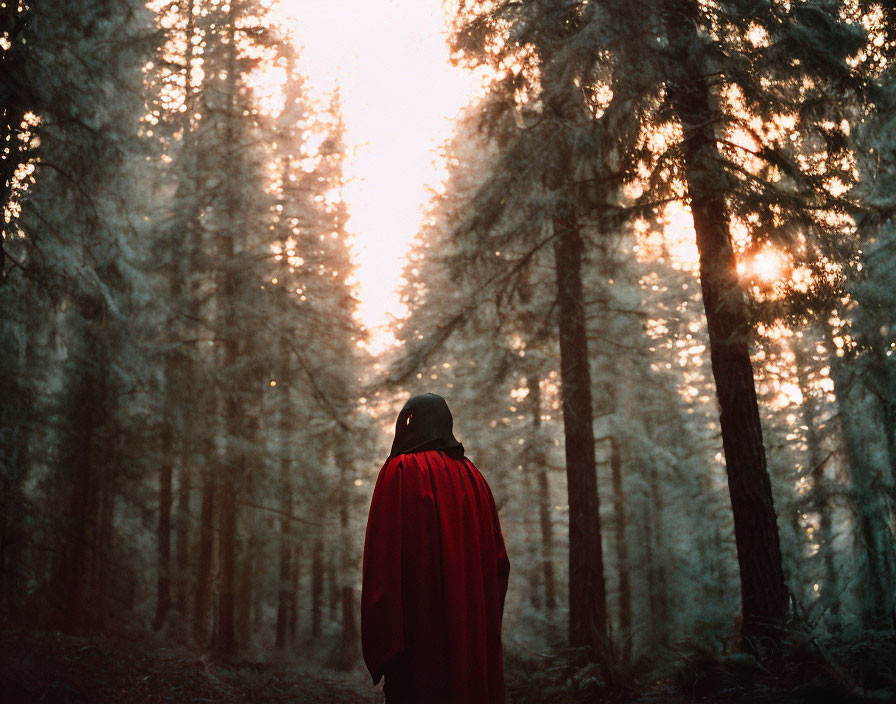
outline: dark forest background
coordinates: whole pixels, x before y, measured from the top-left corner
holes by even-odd
[[[458,436],[494,489],[512,565],[503,636],[508,662],[531,662],[563,691],[587,696],[694,661],[749,657],[772,674],[809,660],[849,689],[896,687],[896,235],[891,218],[896,200],[896,14],[886,2],[815,0],[534,0],[451,5],[453,60],[483,74],[485,94],[464,111],[442,153],[449,175],[428,206],[404,272],[408,317],[393,322],[397,345],[375,357],[357,311],[343,166],[346,156],[338,86],[324,103],[311,98],[294,46],[270,19],[262,0],[8,0],[0,8],[2,241],[0,264],[0,619],[4,628],[154,637],[192,652],[259,661],[290,659],[359,672],[360,560],[370,494],[388,450],[395,414],[409,394],[432,390],[447,397]],[[282,105],[261,104],[252,73],[272,65],[283,72]]]

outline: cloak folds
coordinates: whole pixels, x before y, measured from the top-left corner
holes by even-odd
[[[504,704],[501,634],[501,622],[510,569],[493,496],[484,478],[469,459],[453,457],[443,450],[425,450],[390,457],[380,471],[373,493],[365,541],[362,595],[362,642],[364,658],[375,684],[399,662],[403,678],[407,678],[407,701],[423,704]]]

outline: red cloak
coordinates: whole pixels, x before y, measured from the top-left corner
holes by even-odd
[[[495,503],[487,482],[469,459],[455,459],[436,449],[390,457],[381,469],[373,493],[364,546],[361,624],[364,659],[375,684],[399,655],[411,662],[413,701],[428,704],[504,704],[501,633],[503,607],[508,581],[509,565]]]

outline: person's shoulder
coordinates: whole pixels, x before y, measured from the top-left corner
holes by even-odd
[[[401,468],[403,463],[404,455],[398,455],[387,458],[380,470],[377,477],[377,483],[396,479],[400,476]]]
[[[381,473],[388,471],[393,471],[399,468],[402,464],[405,459],[405,455],[398,455],[387,458],[383,465],[381,469]]]
[[[472,460],[465,456],[462,460],[458,460],[467,466],[475,479],[475,481],[481,485],[490,497],[492,493],[491,489],[485,477]]]

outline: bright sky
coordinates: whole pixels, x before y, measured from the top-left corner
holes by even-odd
[[[393,340],[383,329],[390,313],[399,317],[405,314],[395,291],[409,243],[418,229],[421,208],[429,198],[427,185],[437,185],[442,177],[433,163],[437,146],[451,134],[452,120],[479,87],[479,81],[472,73],[449,65],[441,0],[281,0],[281,12],[296,21],[296,42],[303,46],[302,67],[317,89],[328,92],[339,81],[349,154],[345,175],[351,180],[344,192],[352,214],[348,229],[357,236],[354,244],[363,323],[375,330],[371,350],[378,353]]]

